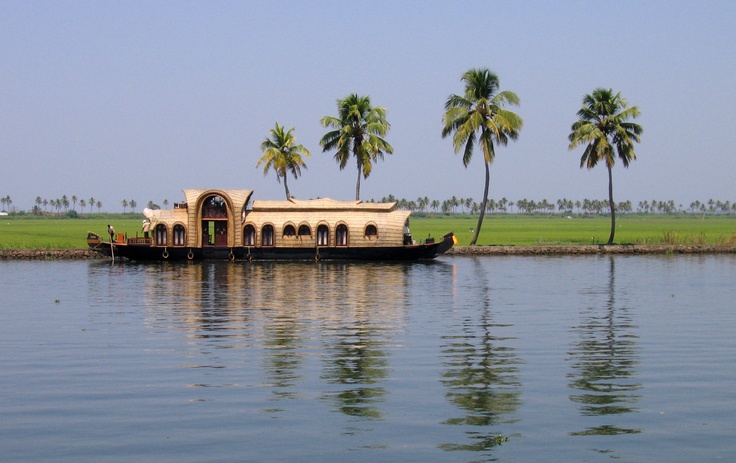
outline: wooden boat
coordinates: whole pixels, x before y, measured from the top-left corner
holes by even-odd
[[[111,233],[109,240],[92,231],[88,233],[87,241],[90,249],[109,257],[139,261],[154,260],[192,260],[213,259],[246,260],[294,260],[317,259],[374,260],[408,260],[431,259],[449,250],[457,242],[451,231],[437,241],[430,237],[417,243],[409,232],[409,211],[397,209],[396,203],[348,202],[328,199],[273,201],[255,200],[249,208],[252,190],[229,189],[183,190],[186,202],[175,203],[172,210],[144,210],[144,214],[150,222],[150,237],[132,237],[119,233]]]

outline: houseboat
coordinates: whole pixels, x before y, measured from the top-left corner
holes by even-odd
[[[416,243],[409,231],[409,211],[398,209],[396,203],[380,203],[324,199],[278,201],[260,200],[251,202],[252,190],[228,189],[184,189],[185,202],[174,203],[172,210],[145,210],[144,235],[132,237],[110,229],[108,235],[89,232],[87,239],[90,249],[110,258],[124,258],[136,261],[161,260],[200,260],[207,259],[230,260],[408,260],[431,259],[449,250],[457,242],[452,232],[448,233],[438,240],[429,237]]]

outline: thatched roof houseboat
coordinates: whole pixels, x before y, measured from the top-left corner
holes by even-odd
[[[189,190],[184,190],[185,202],[175,204],[172,210],[143,210],[149,224],[144,224],[144,237],[130,237],[112,233],[108,241],[95,233],[87,234],[90,248],[106,256],[127,258],[133,260],[266,259],[330,259],[397,260],[430,259],[448,250],[454,243],[454,236],[450,232],[437,242],[431,238],[416,244],[409,231],[409,211],[397,209],[395,203],[368,203],[360,201],[337,201],[329,199],[275,201],[257,200],[249,207],[252,190],[229,189]]]

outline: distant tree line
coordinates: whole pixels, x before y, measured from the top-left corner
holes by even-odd
[[[494,214],[522,214],[607,215],[611,213],[608,200],[591,199],[575,200],[564,198],[553,201],[545,199],[539,200],[521,199],[513,201],[504,197],[500,199],[487,199],[485,213]],[[708,199],[707,201],[693,201],[687,207],[672,200],[659,200],[654,199],[639,201],[635,207],[631,200],[615,203],[615,213],[620,214],[636,213],[651,214],[669,214],[684,213],[714,215],[725,215],[736,214],[736,201]],[[85,213],[101,212],[102,202],[92,197],[88,199],[80,199],[75,195],[48,200],[37,196],[34,207],[29,211],[18,210],[14,207],[10,194],[0,198],[2,205],[2,211],[14,214],[49,215],[63,215],[74,216]],[[413,212],[479,215],[481,205],[472,198],[461,198],[454,196],[445,200],[431,199],[426,196],[412,200],[397,197],[391,194],[378,200],[370,199],[369,202],[396,202],[399,208]],[[135,213],[138,204],[135,199],[120,201],[124,213]],[[147,204],[148,209],[161,209],[160,205],[149,200]],[[164,208],[168,207],[169,201],[165,198],[162,203]]]
[[[512,201],[504,197],[498,200],[490,198],[486,201],[486,213],[550,214],[607,215],[611,212],[608,200],[586,199],[574,201],[566,198],[550,201],[546,199],[538,200],[523,199]],[[690,213],[701,214],[736,214],[736,202],[724,201],[710,199],[706,202],[694,201],[687,208],[680,204],[676,204],[674,200],[662,201],[652,199],[638,202],[635,209],[631,200],[615,203],[615,210],[617,214],[637,213],[660,214]],[[474,215],[479,214],[481,205],[472,198],[463,198],[453,197],[442,201],[426,197],[420,197],[414,200],[410,200],[389,195],[377,201],[372,199],[371,202],[396,202],[399,208],[416,212],[429,212],[449,214],[461,213]]]

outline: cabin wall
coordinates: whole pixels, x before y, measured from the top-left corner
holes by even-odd
[[[295,211],[287,213],[281,212],[273,212],[251,211],[247,212],[241,231],[241,238],[243,228],[248,224],[253,225],[256,230],[256,247],[261,247],[263,226],[269,224],[274,227],[274,247],[282,247],[313,248],[317,246],[317,230],[320,223],[329,226],[329,247],[336,247],[336,232],[338,224],[345,224],[348,228],[348,247],[386,247],[399,246],[403,244],[404,224],[410,213],[406,211],[397,210],[389,212],[378,213],[374,212],[326,210],[328,211],[306,211],[302,213]],[[310,227],[311,234],[307,236],[284,236],[284,228],[288,225],[293,225],[298,234],[299,225],[306,224]],[[365,237],[365,230],[368,223],[376,226],[378,233],[377,237]]]

